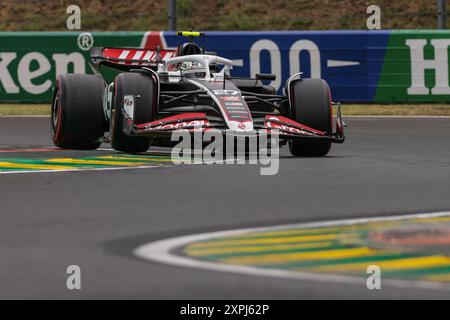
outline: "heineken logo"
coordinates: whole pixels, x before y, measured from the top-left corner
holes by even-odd
[[[50,90],[54,81],[59,74],[69,72],[69,65],[73,73],[86,73],[86,61],[83,55],[79,52],[65,53],[54,53],[49,60],[43,53],[37,52],[30,52],[20,57],[17,52],[0,52],[0,83],[6,93],[12,95],[21,93],[24,91],[30,94],[37,95],[42,94]],[[11,67],[16,64],[16,68]]]

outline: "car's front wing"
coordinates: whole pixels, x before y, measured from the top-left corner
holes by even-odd
[[[169,137],[176,131],[192,132],[196,131],[205,132],[216,130],[209,120],[205,113],[185,113],[156,120],[148,123],[140,124],[135,124],[133,118],[132,111],[123,108],[124,118],[124,133],[130,136],[165,137]],[[337,143],[343,143],[345,139],[340,105],[337,105],[337,111],[335,128],[335,132],[331,133],[321,131],[307,126],[285,117],[277,115],[267,115],[263,122],[263,126],[258,130],[244,133],[236,132],[235,135],[258,135],[262,133],[270,135],[278,135],[280,139],[301,140],[330,142]],[[219,130],[225,134],[234,134],[231,130]]]

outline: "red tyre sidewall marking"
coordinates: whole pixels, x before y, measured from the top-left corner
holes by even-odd
[[[56,95],[57,101],[58,107],[57,105],[58,111],[58,122],[57,122],[53,139],[54,143],[55,142],[59,140],[61,133],[62,119],[63,115],[62,108],[62,97],[61,80],[62,79],[58,78]]]
[[[111,125],[110,123],[111,138],[114,139],[115,121],[116,123],[115,118],[117,98],[117,76],[114,80],[114,98],[113,105],[111,109]]]
[[[330,128],[331,132],[329,132],[330,135],[333,134],[333,108],[332,99],[331,90],[329,86],[328,88],[329,95],[330,101]]]
[[[154,95],[153,104],[151,107],[152,111],[151,121],[155,120],[156,118],[157,112],[156,108],[157,108],[159,96],[157,96],[158,93],[156,81],[152,75],[151,80],[152,78],[153,92],[153,97]]]

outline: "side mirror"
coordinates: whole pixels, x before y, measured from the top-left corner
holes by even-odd
[[[258,75],[257,73],[255,77],[257,81],[258,80],[268,80],[272,81],[276,80],[276,75],[272,74],[268,74],[260,73]]]

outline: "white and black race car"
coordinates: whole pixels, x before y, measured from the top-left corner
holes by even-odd
[[[331,92],[327,83],[320,79],[302,79],[301,74],[292,75],[287,81],[284,95],[278,95],[273,87],[263,85],[262,81],[276,79],[272,74],[257,74],[255,78],[237,78],[231,76],[232,61],[206,52],[191,40],[182,44],[176,50],[123,48],[93,48],[91,52],[91,64],[96,71],[97,75],[73,74],[63,74],[57,79],[52,106],[52,138],[56,146],[65,149],[93,150],[99,148],[102,142],[110,141],[115,150],[130,153],[146,152],[153,143],[161,143],[176,130],[205,132],[218,129],[224,133],[246,134],[250,135],[258,132],[277,133],[281,143],[289,143],[290,152],[295,156],[325,156],[330,151],[331,143],[341,143],[345,140],[339,104],[335,124],[333,124]],[[199,34],[183,32],[179,35],[191,36]]]

